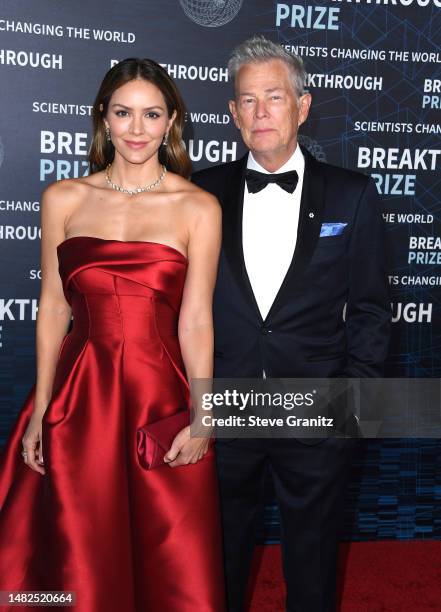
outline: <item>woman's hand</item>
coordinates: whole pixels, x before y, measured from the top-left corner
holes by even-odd
[[[164,461],[172,467],[176,467],[180,465],[194,464],[205,456],[209,448],[210,438],[206,437],[190,437],[190,426],[187,426],[178,433],[174,439],[171,447],[164,457]]]
[[[22,453],[24,461],[30,468],[44,475],[45,471],[43,467],[42,430],[42,416],[34,412],[32,415],[26,430],[22,439],[23,451]]]

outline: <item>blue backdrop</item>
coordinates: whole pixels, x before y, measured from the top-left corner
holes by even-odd
[[[91,130],[90,108],[102,76],[114,62],[130,56],[151,57],[166,67],[183,93],[189,111],[185,139],[195,169],[237,158],[244,148],[227,112],[231,88],[225,66],[232,47],[253,33],[262,33],[304,57],[313,101],[310,118],[302,128],[301,141],[317,158],[373,175],[382,198],[392,254],[390,277],[394,322],[388,374],[398,377],[439,377],[441,372],[440,277],[441,254],[440,205],[441,11],[441,0],[318,0],[297,0],[297,4],[260,0],[123,0],[65,3],[3,0],[0,7],[0,372],[1,384],[0,441],[4,441],[35,377],[35,323],[39,291],[39,200],[42,189],[55,179],[84,175]],[[364,442],[354,470],[348,497],[343,538],[349,539],[441,537],[441,443],[437,440],[385,440]],[[279,535],[276,507],[269,502],[260,536],[274,542]]]

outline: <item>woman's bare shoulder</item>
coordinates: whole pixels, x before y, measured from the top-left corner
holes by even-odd
[[[184,206],[189,211],[196,213],[217,214],[220,205],[216,197],[201,188],[190,181],[182,177],[175,174],[171,174],[171,178],[170,185],[180,204]]]
[[[46,187],[42,194],[41,203],[42,224],[47,228],[51,228],[53,235],[57,233],[57,228],[65,228],[69,220],[75,213],[91,196],[91,192],[94,188],[90,183],[82,179],[73,178],[71,179],[65,179],[52,183]]]
[[[96,174],[89,177],[64,179],[54,182],[47,186],[43,192],[42,199],[42,206],[47,207],[55,206],[59,207],[68,208],[79,206],[83,202],[90,196],[92,190],[98,186]]]
[[[43,199],[47,201],[59,200],[60,198],[67,199],[74,199],[81,198],[93,188],[93,184],[89,181],[86,181],[82,178],[71,178],[69,179],[64,179],[54,182],[47,186],[43,192]]]

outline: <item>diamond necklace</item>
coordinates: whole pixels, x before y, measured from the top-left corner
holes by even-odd
[[[134,195],[138,193],[149,191],[156,187],[162,182],[165,177],[167,171],[166,167],[162,164],[162,172],[158,179],[149,185],[131,190],[125,188],[112,182],[109,172],[112,165],[110,162],[106,168],[105,174],[107,183],[115,190],[130,195]]]

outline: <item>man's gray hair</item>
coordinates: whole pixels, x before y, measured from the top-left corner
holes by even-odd
[[[228,64],[229,77],[234,81],[239,70],[243,65],[251,63],[259,63],[275,59],[280,59],[288,66],[294,90],[297,96],[301,96],[305,93],[306,79],[306,72],[301,57],[289,52],[280,45],[271,41],[260,35],[255,35],[238,45],[232,52]]]

